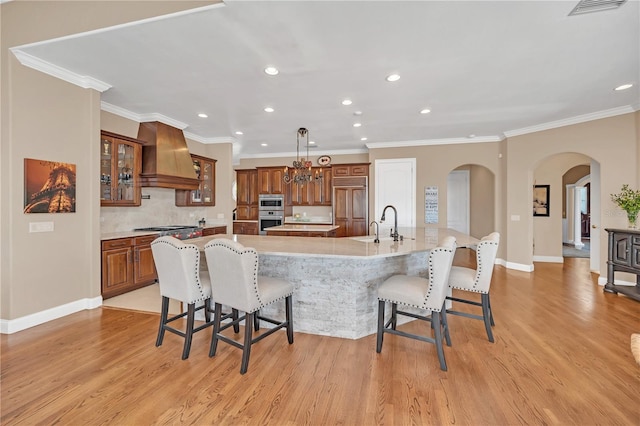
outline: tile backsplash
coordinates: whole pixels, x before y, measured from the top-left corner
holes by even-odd
[[[208,225],[227,225],[231,230],[231,218],[221,213],[217,213],[218,209],[210,207],[175,207],[175,190],[165,188],[152,188],[144,187],[142,191],[143,196],[149,195],[150,199],[143,199],[140,207],[100,207],[101,233],[130,231],[136,228],[167,225],[197,225],[199,220],[204,217]],[[226,217],[217,217],[221,215]]]

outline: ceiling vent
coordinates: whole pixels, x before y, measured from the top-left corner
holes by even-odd
[[[602,11],[612,9],[617,9],[622,5],[628,0],[581,0],[569,14],[569,16]]]

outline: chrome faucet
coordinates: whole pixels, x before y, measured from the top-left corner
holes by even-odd
[[[399,235],[398,230],[398,223],[397,225],[398,218],[397,211],[395,207],[391,205],[388,205],[384,207],[380,221],[380,223],[384,223],[386,210],[389,208],[393,209],[395,217],[394,226],[394,227],[391,231],[390,236],[393,237],[393,241],[398,241],[403,239],[403,237]]]
[[[370,224],[370,228],[374,223],[376,226],[376,232],[375,236],[374,243],[378,243],[380,242],[379,237],[379,226],[377,222],[376,221],[372,221]]]

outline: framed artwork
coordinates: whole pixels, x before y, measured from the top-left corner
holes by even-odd
[[[533,192],[533,216],[549,216],[549,203],[550,185],[535,185]]]
[[[24,158],[24,213],[72,213],[76,211],[76,164]]]

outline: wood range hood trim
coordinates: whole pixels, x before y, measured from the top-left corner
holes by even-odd
[[[199,183],[183,132],[179,129],[157,121],[140,123],[137,138],[145,143],[142,148],[142,172],[140,176],[142,187],[158,187],[175,189],[192,190],[198,189]]]

